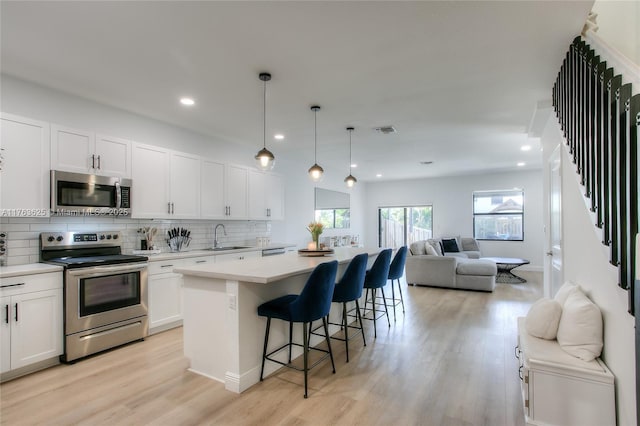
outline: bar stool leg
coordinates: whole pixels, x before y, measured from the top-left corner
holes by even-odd
[[[361,313],[358,300],[357,299],[355,300],[357,317],[359,321],[362,335],[364,346],[366,346],[366,342],[363,325]]]
[[[381,291],[382,293],[385,310],[385,311],[387,318],[389,327],[391,326],[387,307],[387,305],[386,300],[384,292],[384,290],[381,286]]]
[[[396,317],[395,302],[394,282],[394,280],[391,280],[392,300],[393,309],[394,317],[394,322],[396,321]],[[385,304],[386,306],[386,301]]]
[[[343,302],[343,319],[342,324],[344,327],[345,340],[346,354],[346,361],[348,364],[349,360],[349,354],[348,333],[348,328],[347,311],[346,302]]]
[[[270,327],[271,318],[267,317],[265,336],[262,361],[261,370],[260,381],[263,381],[263,376],[266,357],[268,342]]]
[[[336,372],[332,351],[329,334],[328,333],[328,325],[324,317],[322,319],[325,332],[326,341],[328,346],[328,349],[332,365],[334,375]]]
[[[289,322],[289,339],[288,362],[291,363],[292,357],[292,336],[293,326],[293,322]]]
[[[369,289],[367,287],[365,294],[365,302],[364,309],[366,315],[366,313],[367,305],[369,293]]]
[[[307,323],[303,323],[303,360],[304,366],[303,364],[304,372],[304,398],[306,399],[308,396],[308,387],[307,383],[308,377],[308,358],[309,336],[311,328],[309,324],[309,334],[307,331]]]
[[[405,312],[405,308],[404,304],[402,291],[401,286],[400,279],[398,279],[397,282],[400,295],[401,305],[402,305],[403,315]]]
[[[374,338],[377,338],[376,316],[375,302],[376,294],[376,288],[372,289],[372,299],[373,313],[374,333]]]

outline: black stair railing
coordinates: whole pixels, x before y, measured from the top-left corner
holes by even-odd
[[[609,247],[611,264],[617,267],[619,272],[618,285],[629,292],[629,313],[634,314],[639,307],[634,303],[637,249],[635,243],[639,220],[639,162],[638,148],[640,132],[640,95],[632,95],[631,83],[623,84],[622,79],[581,37],[577,37],[570,46],[553,87],[553,105],[567,143],[570,155],[585,189],[584,195],[590,199],[590,209],[595,215],[595,226],[602,229],[603,244]]]

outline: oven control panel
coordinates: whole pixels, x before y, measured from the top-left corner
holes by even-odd
[[[49,232],[40,234],[40,240],[42,248],[69,247],[106,246],[121,246],[122,242],[122,233],[119,231],[100,231],[98,232]]]

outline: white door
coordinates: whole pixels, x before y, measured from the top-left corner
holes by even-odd
[[[0,373],[1,373],[11,370],[11,326],[12,318],[11,316],[12,310],[10,297],[2,297],[0,300],[0,318],[1,322],[0,327]]]
[[[100,175],[120,177],[131,177],[131,142],[127,140],[109,136],[96,134],[95,144],[96,166],[95,173]]]
[[[200,158],[198,157],[180,153],[172,153],[171,158],[170,185],[171,217],[178,218],[199,218],[200,210]]]
[[[170,153],[166,150],[156,147],[136,144],[133,148],[132,175],[133,187],[131,192],[132,216],[136,218],[165,218],[170,216],[170,205],[168,197],[169,189],[169,165]]]
[[[11,369],[16,369],[40,361],[55,357],[62,354],[63,338],[62,320],[61,315],[63,310],[62,301],[62,289],[56,289],[23,294],[14,296],[11,299],[13,309],[11,327]]]
[[[70,128],[56,125],[51,125],[51,168],[55,170],[60,170],[78,173],[93,173],[97,165],[96,158],[94,154],[95,146],[95,138],[93,134],[83,130]]]
[[[224,163],[221,163],[209,160],[202,160],[201,164],[200,197],[201,218],[206,219],[223,219],[225,216],[225,202],[224,198],[225,180]]]
[[[49,156],[49,124],[3,113],[1,117],[0,132],[0,151],[2,158],[0,168],[0,208],[4,209],[3,213],[9,216],[49,216]]]
[[[563,284],[562,257],[562,198],[561,169],[560,146],[558,146],[549,159],[549,231],[548,236],[549,236],[547,256],[550,257],[548,264],[548,275],[550,279],[550,296],[554,296],[558,289]]]

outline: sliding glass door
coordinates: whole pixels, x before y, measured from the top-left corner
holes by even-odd
[[[432,216],[432,206],[428,205],[424,206],[386,207],[378,209],[379,227],[379,246],[383,247],[396,248],[413,243],[415,241],[432,238],[432,229],[433,225]]]

